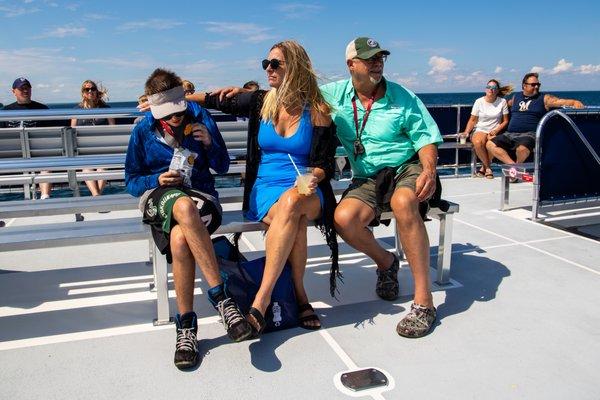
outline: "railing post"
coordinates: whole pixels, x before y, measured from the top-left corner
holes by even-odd
[[[28,141],[28,136],[25,130],[24,121],[20,121],[20,128],[21,130],[19,134],[20,138],[21,146],[22,158],[30,158],[30,149]],[[24,198],[27,199],[35,198],[35,184],[31,183],[26,183],[28,184],[23,184]],[[23,175],[29,175],[29,172],[23,172]]]
[[[63,144],[63,155],[69,157],[74,157],[76,153],[75,146],[75,141],[76,129],[71,127],[64,127],[61,129],[61,133]],[[73,192],[73,197],[80,197],[80,192],[75,170],[68,170],[67,173],[69,187]],[[85,219],[81,213],[76,213],[75,216],[76,221],[82,221]]]

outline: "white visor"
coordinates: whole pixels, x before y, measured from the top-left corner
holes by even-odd
[[[152,114],[155,119],[159,119],[171,114],[181,112],[186,110],[187,106],[185,99],[183,86],[179,86],[174,88],[148,96],[148,100]]]

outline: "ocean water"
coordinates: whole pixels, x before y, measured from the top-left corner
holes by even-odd
[[[477,98],[482,96],[483,92],[473,92],[469,93],[422,93],[418,95],[426,105],[441,105],[456,104],[471,105]],[[554,92],[548,92],[562,98],[570,98],[577,99],[590,106],[600,106],[600,91],[558,91]],[[235,187],[240,186],[240,182],[239,177],[222,176],[216,178],[216,187]],[[0,201],[22,199],[23,197],[22,191],[17,188],[15,192],[0,194]],[[72,196],[71,190],[56,185],[54,190],[52,196],[57,197],[68,197]],[[106,190],[107,193],[124,193],[125,189],[121,182],[110,182],[110,186]],[[135,107],[138,101],[126,101],[124,102],[110,102],[111,107]],[[47,105],[54,109],[75,107],[76,103],[56,103]],[[448,169],[439,170],[440,175],[445,175],[452,174],[454,170]],[[90,195],[84,184],[80,184],[80,188],[82,195]],[[469,168],[461,168],[460,174],[469,174]]]
[[[465,92],[461,93],[418,93],[419,98],[427,105],[442,105],[455,104],[472,105],[477,98],[483,96],[484,92]],[[567,98],[581,100],[585,105],[596,106],[600,106],[600,91],[551,91],[550,93],[561,98]],[[108,102],[113,107],[133,107],[137,106],[137,101],[124,101],[120,102]],[[51,108],[71,108],[75,107],[76,103],[56,103],[47,105]]]

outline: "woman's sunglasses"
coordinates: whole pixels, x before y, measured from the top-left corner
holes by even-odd
[[[180,112],[170,114],[160,118],[160,120],[167,121],[173,118],[173,117],[177,117],[179,118],[184,116],[185,114],[185,110]]]
[[[96,92],[97,90],[97,88],[93,87],[91,88],[83,88],[82,91],[85,92]]]
[[[274,58],[274,59],[269,60],[267,59],[262,60],[262,67],[265,71],[270,65],[273,70],[274,70],[278,69],[284,62],[285,61],[279,60]]]
[[[498,86],[492,85],[488,85],[487,84],[486,89],[493,90],[498,90]]]

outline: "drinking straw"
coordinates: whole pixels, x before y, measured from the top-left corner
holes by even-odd
[[[301,177],[301,174],[298,168],[292,158],[290,154],[288,152],[288,156],[296,171],[299,177],[300,175]]]

